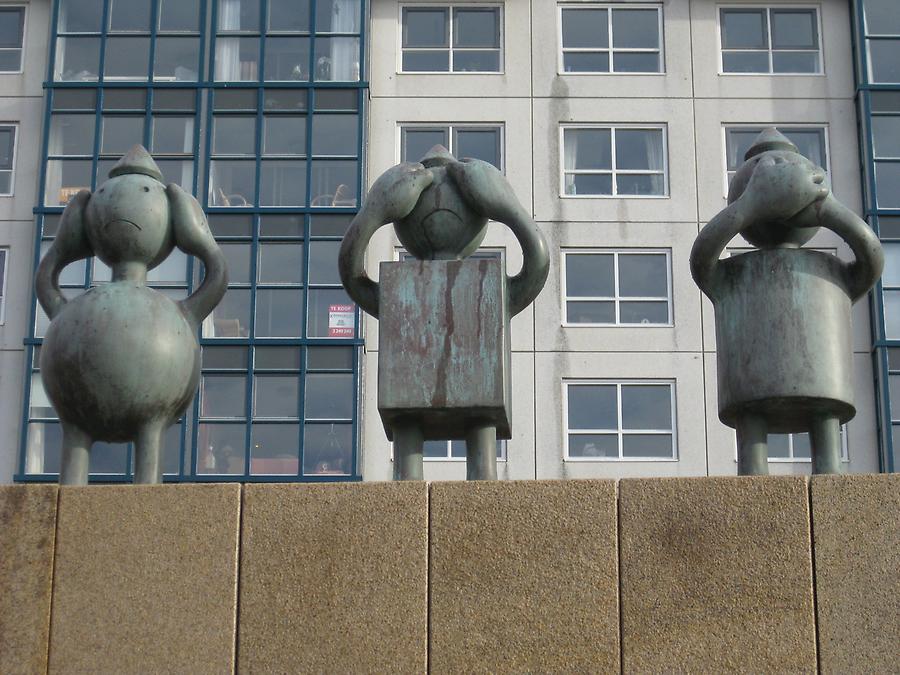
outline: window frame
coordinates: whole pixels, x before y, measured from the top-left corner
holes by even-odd
[[[438,4],[409,2],[398,4],[397,58],[396,73],[406,75],[462,75],[467,76],[496,75],[505,74],[505,8],[502,2],[489,3],[451,2]],[[454,9],[498,9],[498,33],[499,47],[498,70],[482,71],[470,71],[454,70],[454,51],[489,51],[488,49],[474,48],[453,48],[453,29]],[[404,11],[408,9],[442,9],[447,8],[449,16],[448,45],[446,49],[448,56],[448,70],[430,71],[407,71],[403,69],[403,57],[405,49],[411,49],[415,51],[445,51],[437,48],[405,48],[403,44]]]
[[[637,2],[618,3],[602,2],[577,3],[572,2],[559,2],[557,6],[557,36],[558,40],[557,61],[557,74],[566,76],[603,75],[630,76],[657,76],[666,74],[665,44],[664,27],[665,27],[663,5],[659,3]],[[658,46],[655,51],[659,54],[659,70],[653,72],[643,71],[614,71],[614,52],[635,53],[651,53],[653,49],[631,48],[613,48],[612,9],[656,9],[658,19]],[[610,10],[607,17],[608,33],[608,48],[565,48],[563,38],[563,12],[567,9],[584,9],[582,8],[605,9]],[[565,71],[564,66],[564,55],[568,53],[593,53],[604,52],[609,55],[609,69],[605,71]]]
[[[674,319],[672,267],[672,248],[594,248],[560,247],[560,286],[562,317],[561,325],[565,328],[674,328]],[[623,298],[619,293],[619,255],[662,255],[665,259],[667,283],[668,322],[664,323],[623,323],[618,320],[620,313],[619,305]],[[614,256],[614,273],[615,295],[610,297],[600,296],[568,297],[566,276],[568,255],[607,254]],[[614,302],[617,323],[600,323],[570,322],[568,318],[567,305],[568,301],[589,302]],[[653,297],[626,296],[623,301],[652,301],[659,302],[663,298]]]
[[[559,123],[559,198],[564,199],[646,199],[657,200],[670,198],[668,146],[668,123],[584,123]],[[611,167],[609,171],[565,169],[565,133],[567,129],[579,130],[600,129],[611,129]],[[661,130],[663,168],[661,172],[653,170],[617,170],[616,165],[615,134],[617,130]],[[565,181],[567,173],[575,175],[582,174],[611,174],[613,192],[609,194],[599,194],[571,195],[565,193]],[[617,183],[616,177],[620,174],[627,175],[662,175],[664,188],[662,194],[655,195],[647,194],[637,195],[616,193]]]
[[[0,122],[0,129],[5,128],[9,128],[13,129],[13,148],[9,170],[10,176],[10,186],[8,192],[0,192],[0,197],[15,197],[15,186],[16,168],[19,139],[19,122]],[[0,172],[7,171],[6,169],[0,169]]]
[[[809,432],[797,432],[785,434],[769,434],[768,437],[777,436],[788,436],[788,444],[789,456],[785,457],[772,457],[767,454],[767,462],[777,464],[812,464],[812,457],[798,457],[794,456],[794,437]],[[847,423],[840,424],[841,450],[841,463],[849,463],[850,459],[849,456]],[[736,465],[738,461],[737,450],[737,437],[735,432],[734,437],[734,448],[735,446],[734,461]]]
[[[19,48],[2,48],[0,51],[12,51],[16,49],[20,52],[19,67],[17,70],[0,70],[0,75],[7,75],[20,74],[24,73],[25,52],[26,38],[28,26],[28,4],[15,3],[17,4],[6,4],[0,5],[0,9],[22,9],[22,32]]]
[[[501,122],[417,122],[397,122],[396,153],[396,159],[398,163],[403,162],[404,134],[408,129],[435,130],[439,129],[446,130],[449,141],[447,150],[455,156],[455,132],[461,129],[466,130],[489,130],[498,132],[498,146],[500,165],[499,170],[505,174],[505,124]],[[404,161],[418,161],[418,159],[408,159]]]
[[[678,440],[676,380],[672,378],[643,379],[621,378],[562,378],[562,424],[563,462],[610,462],[614,463],[633,462],[679,462]],[[569,387],[581,385],[615,385],[617,390],[617,423],[618,427],[615,431],[618,442],[618,457],[570,457],[569,452],[570,435],[595,435],[600,432],[612,435],[613,430],[605,429],[583,429],[571,430],[569,426]],[[622,386],[629,385],[643,386],[650,385],[668,385],[670,392],[671,430],[636,429],[622,430]],[[623,457],[623,435],[670,435],[672,440],[672,457]]]
[[[10,261],[9,251],[9,247],[3,246],[0,249],[0,259],[3,263],[2,270],[0,270],[0,326],[4,325],[5,321],[5,310],[7,291],[8,270]]]
[[[862,5],[860,14],[861,20],[860,28],[865,45],[865,74],[868,84],[893,86],[900,85],[900,77],[894,81],[884,81],[876,79],[874,69],[874,61],[872,57],[871,47],[874,42],[889,42],[897,43],[900,47],[900,33],[895,33],[871,31],[868,24],[868,16],[865,10],[865,6]]]
[[[774,76],[803,77],[807,76],[822,77],[826,76],[824,59],[823,40],[822,11],[820,4],[803,3],[786,5],[742,3],[738,4],[722,4],[715,5],[716,13],[716,29],[718,56],[718,76]],[[768,56],[768,70],[764,72],[733,72],[724,70],[724,52],[722,34],[722,10],[766,10],[768,48],[765,49]],[[772,30],[771,13],[774,10],[815,10],[818,45],[817,53],[819,66],[817,72],[773,72],[773,52],[798,52],[811,53],[813,50],[794,50],[774,49],[772,45]],[[728,50],[731,51],[764,51],[760,50]]]

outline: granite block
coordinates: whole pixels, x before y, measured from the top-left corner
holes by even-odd
[[[430,672],[619,672],[619,633],[615,482],[601,481],[533,481],[433,483],[431,488],[430,571]]]
[[[240,672],[325,673],[361,673],[365,672],[424,673],[427,666],[427,485],[422,482],[396,482],[392,483],[263,484],[245,486],[241,549],[238,663]]]
[[[804,477],[707,477],[701,478],[635,479],[622,480],[619,485],[620,557],[624,672],[814,672],[817,667],[807,482]]]
[[[157,672],[210,673],[232,672],[234,666],[238,532],[240,515],[240,484],[199,484],[191,485],[61,487],[51,627],[49,672],[132,673]]]
[[[0,674],[46,673],[50,617],[51,591],[57,506],[57,485],[7,485],[0,487]]]
[[[812,479],[812,514],[820,658],[822,673],[900,673],[900,532],[900,475],[895,474],[873,475],[817,476]]]

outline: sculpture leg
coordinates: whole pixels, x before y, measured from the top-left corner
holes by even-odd
[[[154,422],[141,429],[135,441],[135,455],[134,480],[135,484],[158,484],[162,482],[162,445],[164,426],[160,423]]]
[[[839,420],[833,416],[820,416],[813,419],[810,430],[811,449],[813,473],[818,474],[837,474],[841,472],[841,444]]]
[[[87,434],[77,427],[66,422],[62,422],[63,439],[60,478],[60,485],[87,485],[89,472],[89,453],[93,441]]]
[[[736,429],[737,434],[738,470],[738,475],[768,475],[767,423],[762,416],[747,413],[738,419]]]
[[[466,459],[467,475],[467,480],[497,480],[496,453],[496,427],[492,425],[481,424],[473,426],[468,430],[466,435],[467,455]]]
[[[415,423],[398,423],[393,426],[394,480],[423,480],[423,451],[424,439],[421,427]]]

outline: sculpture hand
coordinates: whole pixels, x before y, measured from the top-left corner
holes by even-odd
[[[433,174],[420,163],[402,163],[389,169],[378,178],[370,189],[364,206],[367,216],[377,221],[380,225],[395,222],[407,216],[414,208],[421,194],[433,181]]]
[[[508,181],[498,169],[489,163],[480,160],[467,158],[449,165],[448,170],[460,189],[464,197],[471,207],[490,220],[507,223],[521,217],[524,211]]]
[[[739,199],[740,206],[747,211],[747,221],[785,222],[815,202],[822,200],[830,193],[825,183],[825,172],[807,160],[803,162],[791,161],[774,154],[761,157],[755,168],[746,189]]]

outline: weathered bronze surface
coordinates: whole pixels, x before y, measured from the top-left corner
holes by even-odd
[[[196,336],[201,322],[220,301],[227,287],[226,260],[214,240],[198,202],[175,184],[164,185],[158,167],[144,148],[136,145],[110,170],[109,179],[94,193],[82,189],[63,212],[58,235],[38,268],[35,285],[38,299],[51,321],[43,343],[40,366],[44,387],[60,418],[63,431],[61,484],[87,484],[90,447],[94,441],[135,442],[135,483],[159,483],[162,477],[161,444],[165,430],[181,416],[196,392],[201,360]],[[184,301],[176,302],[146,286],[147,272],[165,260],[175,247],[204,261],[205,277],[200,287]],[[112,268],[112,280],[68,301],[59,288],[59,274],[67,264],[94,255]]]
[[[403,163],[388,170],[377,180],[343,240],[338,266],[347,293],[366,311],[379,319],[379,409],[389,438],[394,440],[394,479],[422,479],[422,446],[425,439],[465,439],[467,443],[467,476],[471,479],[496,478],[495,438],[510,438],[509,318],[523,310],[540,293],[549,272],[549,256],[545,240],[529,214],[523,209],[503,175],[489,163],[470,159],[459,161],[438,145],[419,163]],[[507,279],[502,261],[467,259],[483,240],[489,219],[503,223],[511,229],[523,250],[523,267],[518,274]],[[418,261],[381,264],[380,287],[365,274],[365,250],[376,229],[393,222],[398,239]]]
[[[691,272],[700,289],[714,302],[716,321],[719,415],[722,422],[738,430],[738,472],[742,475],[768,473],[766,434],[810,431],[815,473],[840,472],[840,424],[854,417],[851,359],[850,306],[870,289],[881,273],[885,259],[877,238],[865,222],[836,200],[825,185],[825,172],[800,154],[792,143],[773,128],[763,131],[751,147],[729,190],[729,205],[700,232],[691,254]],[[799,248],[821,227],[829,228],[845,240],[856,257],[850,265],[829,254]],[[740,233],[759,250],[719,260],[728,242]]]

